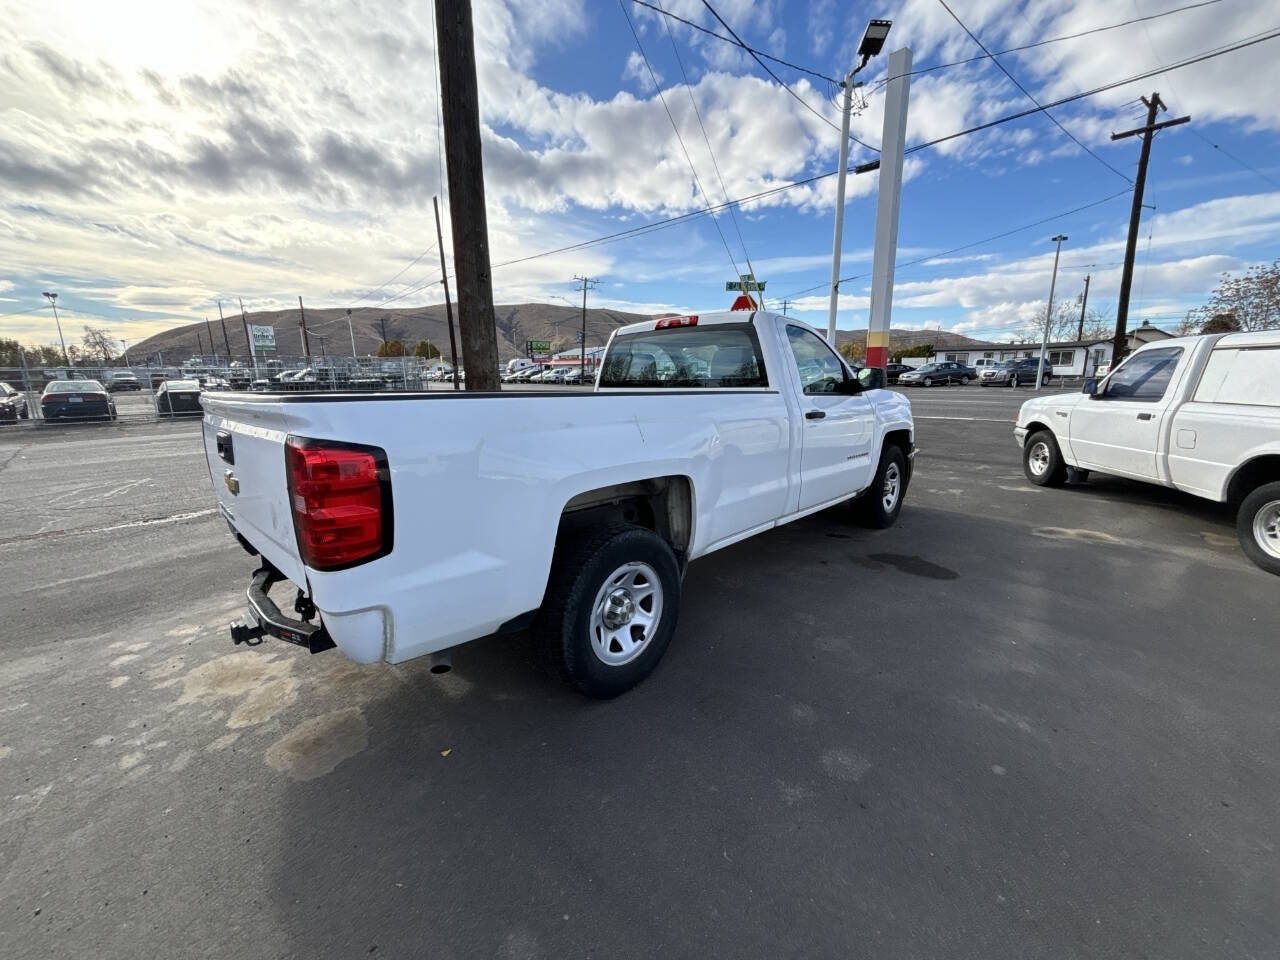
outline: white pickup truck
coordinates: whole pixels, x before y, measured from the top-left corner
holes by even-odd
[[[1086,479],[1092,470],[1171,487],[1208,499],[1233,504],[1237,509],[1237,534],[1245,554],[1262,569],[1280,575],[1280,330],[1170,339],[1143,345],[1099,382],[1087,380],[1081,393],[1037,398],[1022,404],[1015,430],[1028,480],[1041,486]]]
[[[664,654],[677,620],[683,575],[689,560],[854,497],[857,516],[873,527],[889,527],[901,510],[914,456],[914,424],[907,399],[878,387],[877,370],[856,377],[813,328],[781,315],[738,312],[651,320],[619,328],[610,339],[594,391],[378,393],[205,394],[203,430],[208,466],[222,513],[245,549],[262,559],[248,592],[249,622],[231,625],[234,641],[254,643],[269,635],[319,650],[335,645],[360,664],[433,655],[433,669],[448,670],[450,648],[476,637],[530,627],[543,660],[577,689],[596,698],[618,695],[645,677]],[[294,585],[293,618],[280,611],[269,591],[286,580]]]

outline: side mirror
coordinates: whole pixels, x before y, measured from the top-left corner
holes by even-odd
[[[883,389],[885,385],[885,371],[877,367],[867,367],[859,372],[857,381],[863,390]]]
[[[863,392],[863,386],[857,378],[850,377],[835,384],[835,393],[841,395],[856,395]]]
[[[1098,382],[1096,378],[1089,378],[1084,381],[1081,392],[1091,397],[1097,397],[1097,392]]]

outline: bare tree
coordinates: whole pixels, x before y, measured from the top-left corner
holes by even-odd
[[[1079,302],[1069,300],[1055,304],[1052,317],[1047,317],[1047,303],[1040,306],[1028,324],[1033,334],[1032,339],[1038,341],[1043,338],[1047,321],[1049,327],[1048,336],[1049,342],[1075,340],[1079,315]]]
[[[1231,315],[1244,331],[1254,331],[1280,328],[1280,258],[1269,264],[1257,264],[1240,275],[1225,274],[1205,306],[1195,311],[1203,324],[1220,315]]]
[[[96,360],[100,358],[102,365],[107,365],[113,360],[115,342],[105,328],[85,325],[82,341],[84,347],[83,356],[86,360]]]

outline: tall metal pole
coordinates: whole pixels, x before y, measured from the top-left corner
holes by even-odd
[[[866,366],[884,370],[888,361],[893,295],[903,177],[912,56],[911,48],[903,47],[890,54],[887,70],[890,79],[886,85],[877,203],[866,355]]]
[[[1050,290],[1037,374],[1036,391],[1040,390],[1044,381],[1044,370],[1046,362],[1046,354],[1050,331],[1053,321],[1053,303],[1056,285],[1056,279],[1062,242],[1069,238],[1065,235],[1060,234],[1052,238],[1057,244]]]
[[[440,259],[451,355],[451,378],[455,391],[461,389],[457,376],[458,369],[457,362],[457,348],[455,335],[453,314],[451,305],[438,200],[438,196],[433,196],[433,205],[435,213]]]
[[[64,359],[64,364],[69,368],[71,364],[60,324],[60,320],[56,308],[56,300],[59,295],[55,292],[44,292],[43,296],[49,299],[55,316],[55,321],[58,331]]]
[[[357,354],[352,323],[352,310],[348,307],[346,310],[346,316],[349,329],[349,333],[351,345],[352,355],[353,359],[357,359]]]
[[[215,361],[218,359],[213,333],[210,321],[206,314],[205,320],[207,331],[210,338],[210,342],[211,352]]]
[[[852,79],[856,69],[846,76],[842,85],[843,89],[836,204],[827,330],[827,340],[834,348],[836,337],[836,324],[845,204],[852,88]]]
[[[305,314],[302,298],[299,294],[300,323],[303,347],[308,367],[311,365],[311,353],[309,343],[309,337],[306,325]]]
[[[470,0],[434,0],[437,31],[437,54],[441,78],[441,96],[450,199],[455,274],[459,299],[459,322],[468,390],[499,390],[497,338],[493,303],[478,102],[473,26]]]
[[[225,319],[222,311],[220,299],[218,302],[218,308],[227,356],[229,365],[231,363],[233,356],[229,341]]]

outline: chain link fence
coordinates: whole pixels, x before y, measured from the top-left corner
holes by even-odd
[[[167,397],[171,391],[331,392],[414,391],[452,388],[452,374],[447,364],[437,358],[331,358],[279,357],[254,363],[246,361],[188,362],[179,366],[144,365],[100,367],[54,367],[40,366],[0,367],[0,400],[0,429],[33,428],[79,422],[144,422],[200,416],[198,404],[188,411]],[[91,390],[94,383],[106,390],[114,407],[114,416],[104,415],[96,405],[83,416],[67,413],[67,405],[41,402],[51,383],[60,381],[81,381]],[[52,413],[57,409],[57,417],[46,417],[46,408]],[[51,392],[70,389],[62,385]]]

